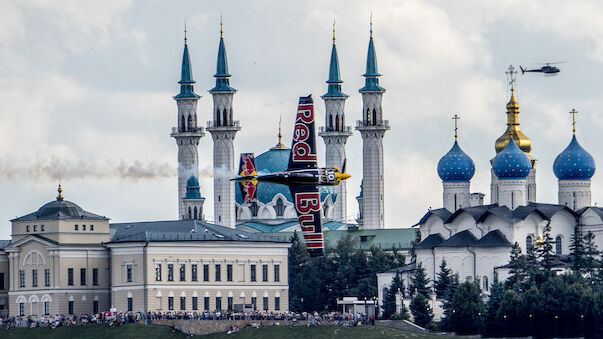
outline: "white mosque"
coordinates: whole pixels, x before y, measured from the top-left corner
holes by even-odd
[[[254,232],[291,232],[299,229],[291,195],[286,186],[266,183],[260,183],[258,187],[258,202],[243,203],[241,194],[223,173],[233,173],[238,156],[233,153],[235,137],[241,126],[233,111],[233,98],[237,90],[230,86],[226,50],[223,35],[221,31],[218,53],[215,87],[209,90],[212,95],[214,108],[205,130],[211,134],[213,140],[214,196],[214,222],[219,225]],[[365,86],[359,90],[363,100],[363,117],[355,124],[363,139],[363,181],[361,193],[357,199],[359,203],[358,226],[367,230],[384,228],[384,195],[383,136],[389,128],[389,122],[383,119],[382,98],[385,89],[379,85],[379,76],[371,23],[365,75]],[[178,146],[178,202],[180,219],[204,219],[203,207],[204,199],[200,194],[198,177],[199,169],[198,144],[205,133],[198,120],[197,105],[200,96],[194,92],[194,83],[188,46],[185,40],[180,83],[180,93],[174,97],[178,107],[177,126],[171,130]],[[327,91],[322,97],[325,104],[325,115],[324,126],[319,126],[319,136],[323,138],[326,148],[325,165],[340,167],[346,158],[345,148],[347,139],[353,134],[351,126],[346,125],[345,104],[348,95],[342,92],[338,57],[334,30]],[[350,225],[346,203],[346,183],[332,188],[321,188],[322,214],[325,220],[325,228],[331,230],[345,230]],[[256,156],[257,170],[264,172],[282,171],[287,168],[290,149],[284,145],[279,130],[279,141],[274,147]]]

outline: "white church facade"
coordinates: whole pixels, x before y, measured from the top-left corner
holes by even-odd
[[[491,161],[491,171],[492,175],[490,204],[483,204],[483,194],[470,192],[470,182],[475,172],[475,166],[471,158],[460,148],[456,131],[453,147],[439,161],[437,171],[443,186],[442,200],[443,207],[429,210],[415,226],[420,232],[422,241],[416,246],[416,262],[422,264],[430,280],[437,278],[443,260],[461,280],[477,281],[486,296],[494,280],[504,281],[507,277],[511,246],[517,242],[523,252],[542,243],[544,226],[550,226],[553,242],[552,247],[557,257],[555,270],[564,272],[569,266],[570,240],[576,227],[583,234],[590,231],[595,234],[595,241],[598,248],[603,248],[603,209],[591,205],[591,178],[595,172],[595,160],[578,142],[575,127],[575,110],[570,111],[573,115],[573,135],[569,144],[556,158],[552,165],[554,173],[558,179],[558,204],[537,203],[535,183],[536,160],[531,156],[531,141],[519,128],[519,107],[512,87],[510,100],[507,105],[507,129],[495,143],[496,155]],[[387,287],[396,272],[392,270],[379,275],[379,294]],[[408,287],[415,268],[415,263],[398,269]]]

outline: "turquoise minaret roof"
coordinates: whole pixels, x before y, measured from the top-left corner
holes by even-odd
[[[221,28],[220,35],[220,39],[218,52],[217,65],[217,70],[214,76],[216,79],[216,85],[208,92],[233,92],[237,91],[229,85],[229,77],[231,76],[228,72],[228,65],[222,29]]]
[[[382,75],[378,73],[376,54],[374,46],[372,30],[372,22],[371,25],[371,30],[367,56],[366,71],[363,75],[365,78],[365,86],[359,90],[362,92],[365,91],[377,91],[381,92],[386,90],[379,85],[379,81],[378,77]]]
[[[180,93],[174,97],[177,98],[200,98],[194,91],[193,84],[196,82],[193,80],[191,63],[189,54],[186,33],[185,31],[185,42],[182,62],[181,73],[181,80],[177,83],[181,84]]]
[[[187,180],[186,193],[183,199],[201,199],[200,190],[198,179],[194,176],[192,176]]]
[[[335,35],[333,31],[333,44],[331,54],[329,73],[329,77],[326,82],[328,85],[328,91],[321,97],[349,97],[345,94],[341,91],[341,83],[343,83],[340,77],[338,57],[335,41]]]

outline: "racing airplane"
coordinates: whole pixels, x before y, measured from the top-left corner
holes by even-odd
[[[538,72],[542,73],[546,76],[553,76],[560,72],[560,68],[553,66],[550,65],[558,64],[563,62],[558,62],[556,63],[547,63],[543,66],[541,68],[533,69],[525,69],[521,66],[519,66],[522,72],[523,75],[527,72]]]
[[[315,142],[316,138],[315,131],[313,99],[310,95],[306,97],[300,97],[294,128],[292,145],[287,170],[279,172],[264,174],[259,174],[256,169],[253,153],[242,153],[240,158],[239,177],[231,179],[239,182],[239,186],[242,193],[244,203],[257,201],[257,184],[261,182],[288,185],[294,201],[295,207],[306,245],[311,256],[322,256],[324,252],[324,245],[320,212],[320,195],[318,186],[332,186],[340,184],[342,180],[350,179],[350,174],[345,173],[345,160],[341,169],[334,167],[318,168]]]

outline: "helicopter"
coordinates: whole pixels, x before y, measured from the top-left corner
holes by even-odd
[[[564,62],[557,62],[555,63],[547,63],[543,66],[541,68],[531,69],[526,69],[521,66],[519,66],[523,74],[527,72],[538,72],[542,73],[546,76],[554,76],[561,71],[558,67],[552,66],[551,65],[559,64]]]

